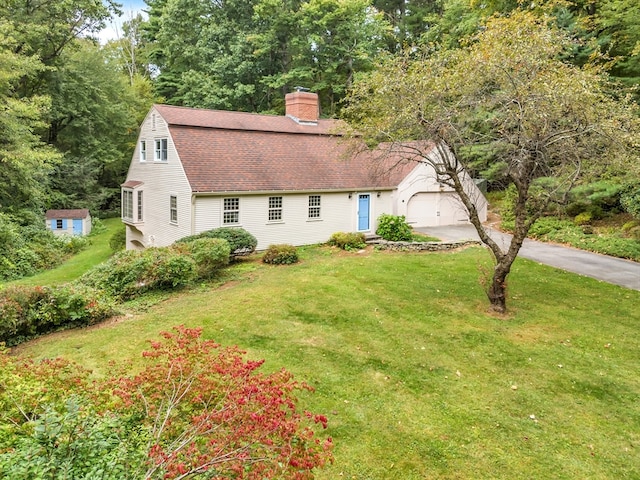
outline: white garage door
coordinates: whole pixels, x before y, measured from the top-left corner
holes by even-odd
[[[414,227],[420,227],[457,224],[468,221],[468,215],[456,194],[448,192],[432,192],[430,193],[420,193],[416,194],[409,200],[407,210],[407,220],[410,225]]]

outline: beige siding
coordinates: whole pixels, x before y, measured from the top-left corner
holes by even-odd
[[[407,221],[414,227],[419,227],[457,224],[468,221],[468,213],[457,195],[451,188],[438,184],[432,167],[426,164],[420,164],[400,183],[397,192],[395,209],[397,215],[403,215],[407,217]],[[464,179],[465,188],[475,201],[482,221],[486,221],[487,209],[487,204],[486,200],[471,178],[465,174]]]
[[[153,108],[143,122],[126,181],[141,181],[145,183],[135,189],[143,191],[143,220],[127,227],[127,248],[134,248],[154,246],[166,246],[178,239],[192,233],[191,202],[191,189],[170,136],[167,125],[160,115]],[[167,161],[154,161],[155,139],[168,138]],[[170,195],[177,196],[178,220],[176,224],[170,222]],[[141,140],[146,140],[147,160],[141,163],[139,150]],[[134,217],[137,210],[137,195],[134,193]],[[155,129],[153,123],[155,114]]]
[[[284,243],[298,246],[326,242],[333,233],[340,231],[357,231],[357,193],[353,192],[350,200],[349,192],[331,193],[318,193],[314,192],[310,194],[321,196],[321,219],[308,219],[308,194],[292,194],[228,195],[240,198],[240,223],[236,225],[222,225],[223,196],[197,196],[195,203],[195,233],[223,226],[239,226],[253,234],[258,240],[258,250],[265,250],[269,245]],[[391,194],[384,191],[379,199],[375,192],[362,192],[371,194],[371,230],[375,230],[375,220],[380,213],[391,206]],[[268,222],[268,200],[270,196],[283,196],[282,221]]]

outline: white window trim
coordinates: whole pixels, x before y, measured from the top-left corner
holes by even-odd
[[[139,156],[140,162],[146,162],[147,160],[147,144],[146,140],[141,140],[139,146]]]
[[[179,224],[178,223],[178,199],[177,195],[170,195],[169,210],[170,214],[169,218],[170,222],[170,224],[175,225]],[[175,213],[175,221],[174,218],[174,211]],[[175,208],[174,205],[174,199],[175,201]]]
[[[322,221],[322,204],[321,195],[313,194],[315,195],[308,195],[307,210],[307,221]],[[311,216],[312,208],[318,210],[318,216]],[[316,196],[318,200],[317,206],[316,203],[312,205],[312,196],[315,200]]]
[[[137,221],[138,223],[142,223],[144,219],[144,197],[143,190],[138,190],[136,196],[136,215]]]
[[[221,223],[223,226],[236,225],[240,225],[240,197],[227,197],[222,199],[222,216]],[[235,200],[236,202],[237,208],[233,209],[227,209],[225,204],[227,200]],[[224,219],[226,214],[233,214],[234,212],[236,215],[236,222],[228,222]]]
[[[168,162],[168,138],[158,138],[154,140],[154,161],[164,163]]]
[[[134,189],[122,189],[121,206],[121,218],[125,221],[132,223],[134,222],[134,194],[133,196]],[[130,200],[127,204],[126,197],[129,196]]]
[[[267,215],[267,223],[271,224],[276,223],[284,223],[284,218],[283,214],[284,210],[283,205],[284,207],[284,200],[283,196],[269,196],[267,200],[268,204]],[[270,218],[273,211],[274,213],[279,212],[279,218],[273,219]],[[272,199],[274,200],[279,199],[279,206],[272,206]]]

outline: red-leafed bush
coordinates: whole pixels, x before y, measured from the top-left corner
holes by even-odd
[[[25,409],[5,390],[0,390],[0,421],[14,432],[0,431],[0,449],[10,453],[0,455],[0,472],[27,472],[33,478],[38,475],[38,427],[31,434],[28,426],[46,420],[60,423],[72,411],[89,420],[85,436],[71,437],[67,432],[49,440],[59,446],[73,441],[73,447],[63,451],[74,452],[71,458],[64,457],[65,468],[70,468],[80,476],[89,473],[84,470],[100,460],[84,458],[82,452],[96,452],[91,448],[79,448],[85,444],[103,439],[106,431],[112,432],[114,425],[121,429],[122,442],[106,452],[109,468],[115,472],[127,468],[131,478],[166,479],[194,478],[206,472],[205,478],[226,478],[259,479],[269,478],[312,479],[314,470],[332,459],[330,438],[320,440],[315,431],[318,426],[326,427],[326,416],[297,411],[294,392],[311,387],[293,380],[291,374],[284,370],[271,374],[257,372],[263,362],[246,360],[237,346],[224,348],[212,341],[201,339],[201,330],[176,327],[173,332],[164,332],[161,341],[151,343],[151,349],[143,353],[143,364],[135,369],[137,374],[118,374],[107,380],[91,381],[82,369],[67,362],[23,363],[7,355],[0,355],[0,379],[15,391],[32,392],[21,396]],[[64,379],[56,381],[57,375],[64,375]]]

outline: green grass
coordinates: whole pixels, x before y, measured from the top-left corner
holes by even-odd
[[[37,285],[56,285],[66,283],[77,279],[84,273],[94,266],[108,259],[113,253],[109,245],[109,241],[112,235],[119,229],[124,228],[122,221],[118,218],[109,218],[101,221],[106,228],[102,231],[91,235],[91,245],[86,249],[73,256],[54,269],[48,270],[35,275],[7,283],[7,284],[24,285],[32,286]]]
[[[637,309],[640,293],[518,259],[509,280],[509,317],[490,316],[479,281],[480,271],[489,265],[489,254],[480,247],[453,253],[424,254],[369,251],[364,255],[320,247],[300,249],[301,263],[290,266],[263,266],[256,257],[233,265],[218,282],[175,295],[138,312],[98,328],[62,332],[26,345],[18,352],[39,357],[66,356],[105,375],[108,360],[139,356],[147,340],[177,324],[203,327],[205,336],[225,344],[237,344],[248,351],[249,358],[266,358],[264,369],[271,371],[284,367],[316,388],[315,394],[300,394],[300,407],[329,416],[328,434],[335,440],[335,463],[317,474],[318,479],[607,479],[640,478],[640,341]]]

